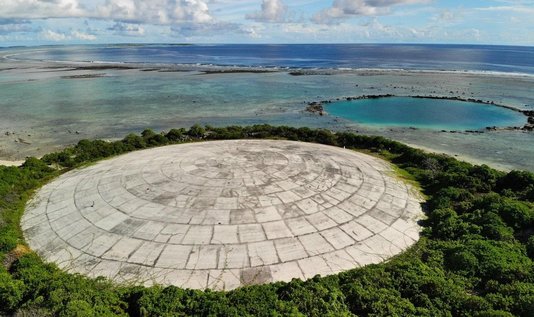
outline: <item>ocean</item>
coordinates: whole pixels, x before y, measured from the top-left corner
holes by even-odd
[[[100,45],[43,47],[28,51],[15,57],[24,60],[94,62],[147,64],[207,65],[241,67],[305,69],[395,69],[498,72],[534,74],[534,47],[472,45],[378,44],[328,44],[260,45],[256,44],[196,45],[169,45],[154,44],[150,45]]]

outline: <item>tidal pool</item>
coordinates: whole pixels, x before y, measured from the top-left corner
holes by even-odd
[[[527,122],[524,115],[516,111],[502,107],[486,104],[454,100],[423,98],[401,97],[389,97],[387,98],[364,99],[336,102],[326,106],[326,110],[330,115],[339,117],[353,121],[363,125],[378,126],[411,127],[428,129],[461,130],[476,130],[491,126],[503,127],[512,126],[522,126]]]

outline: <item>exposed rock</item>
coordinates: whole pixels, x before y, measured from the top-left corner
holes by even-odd
[[[484,133],[483,131],[475,130],[467,130],[464,132],[468,133],[479,134]]]
[[[375,99],[384,98],[393,97],[396,95],[390,94],[382,94],[378,95],[366,95],[351,97],[347,97],[346,100],[348,101],[366,99]]]
[[[80,79],[97,78],[104,77],[107,75],[104,73],[98,73],[94,74],[85,74],[75,75],[65,76],[61,76],[61,78],[66,79]]]
[[[14,141],[20,143],[24,144],[29,145],[31,144],[31,143],[21,138],[18,138],[18,139]]]
[[[306,108],[306,111],[311,113],[318,114],[321,116],[325,115],[324,108],[321,102],[310,102]]]
[[[534,124],[532,124],[528,123],[530,124],[525,124],[525,125],[521,127],[519,126],[499,127],[494,126],[492,127],[486,127],[486,130],[491,131],[527,131],[529,132],[534,131]]]

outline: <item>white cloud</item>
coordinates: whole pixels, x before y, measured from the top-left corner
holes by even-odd
[[[453,10],[445,9],[443,10],[442,10],[437,14],[431,17],[430,20],[436,23],[441,24],[450,24],[461,21],[463,17],[463,13],[462,10]]]
[[[493,6],[491,7],[487,7],[477,8],[477,10],[484,11],[490,11],[505,12],[505,11],[517,13],[521,13],[534,15],[534,7],[520,6]]]
[[[215,22],[211,23],[184,23],[173,25],[170,30],[176,35],[189,37],[192,36],[202,36],[209,37],[219,35],[221,34],[234,33],[248,34],[250,31],[242,27],[242,25],[236,23],[220,22]]]
[[[0,17],[9,18],[26,18],[31,19],[42,18],[65,17],[81,17],[86,15],[87,13],[77,0],[2,0],[0,7]]]
[[[250,14],[246,14],[246,18],[252,20],[259,22],[287,22],[287,6],[280,0],[263,0],[261,6],[261,10]]]
[[[377,16],[386,14],[390,12],[390,7],[396,5],[408,4],[425,3],[430,0],[334,0],[334,1],[331,7],[322,10],[315,14],[312,19],[314,22],[319,23],[326,24],[335,22],[337,20],[347,18],[353,16]]]
[[[154,24],[171,24],[185,22],[205,23],[214,20],[209,11],[207,2],[203,0],[152,0],[148,1],[144,0],[106,0],[106,3],[98,9],[98,17],[130,22],[138,22]]]
[[[95,35],[77,31],[73,31],[71,34],[73,38],[81,40],[89,41],[93,41],[97,39]]]
[[[106,19],[130,22],[138,22],[154,24],[169,24],[185,22],[205,23],[213,20],[208,7],[208,0],[106,0],[101,4],[97,4],[90,8],[81,4],[80,0],[2,0],[0,7],[0,18],[15,18],[38,19],[82,17],[100,19]]]
[[[117,22],[111,27],[107,29],[117,35],[128,36],[141,36],[145,34],[145,29],[141,26],[142,25]]]
[[[35,44],[41,42],[59,41],[72,42],[152,41],[245,42],[274,42],[294,43],[299,42],[426,42],[517,43],[532,45],[533,37],[528,19],[534,15],[534,0],[494,0],[472,4],[452,2],[448,3],[432,0],[100,0],[0,0],[0,46],[22,43]],[[426,3],[430,5],[413,5]]]
[[[455,43],[487,43],[489,34],[483,30],[472,28],[455,27],[453,28],[445,27],[435,24],[416,26],[402,26],[381,21],[381,17],[371,17],[369,18],[364,18],[358,23],[352,23],[344,22],[333,24],[287,23],[283,25],[282,30],[283,34],[287,35],[286,42],[315,42],[332,43],[355,42],[378,43],[438,43],[442,42]]]
[[[58,32],[48,29],[47,29],[40,32],[40,37],[48,41],[52,41],[56,42],[72,40],[92,41],[96,40],[96,36],[94,35],[78,31],[71,31],[69,35],[69,33]]]
[[[24,33],[31,32],[34,30],[30,22],[26,20],[6,19],[0,19],[0,35],[3,35],[15,33]]]
[[[149,23],[152,24],[170,24],[184,22],[189,22],[204,23],[214,20],[209,11],[207,2],[203,0],[152,0],[148,1],[142,0],[107,0],[103,6],[98,7],[98,16],[102,18],[107,18],[120,21]]]
[[[25,24],[3,24],[5,25],[0,25],[0,34],[4,35],[5,34],[17,33],[32,32],[33,30],[34,29],[30,26]]]
[[[56,32],[51,30],[43,30],[41,33],[41,37],[49,41],[63,41],[68,39],[67,35],[63,33]]]

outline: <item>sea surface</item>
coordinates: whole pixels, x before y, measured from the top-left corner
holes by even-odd
[[[38,156],[85,138],[113,139],[148,128],[161,131],[176,127],[188,127],[196,123],[218,126],[260,124],[303,126],[336,130],[351,130],[361,133],[384,136],[417,146],[505,169],[534,169],[534,133],[514,130],[485,131],[484,127],[495,125],[502,128],[524,124],[527,118],[511,110],[483,104],[454,103],[425,100],[414,110],[395,108],[393,104],[379,104],[374,107],[375,117],[370,123],[328,110],[328,115],[321,116],[305,112],[307,104],[314,101],[343,99],[350,96],[392,94],[401,97],[424,95],[481,99],[521,110],[534,110],[534,47],[448,45],[361,45],[105,45],[0,48],[0,159],[20,159],[30,155]],[[391,115],[393,109],[401,113],[403,122],[377,120]],[[436,117],[442,121],[437,128],[428,120]],[[483,133],[467,133],[465,130],[480,129]],[[470,124],[457,125],[468,116]],[[456,130],[451,134],[437,129]]]
[[[314,44],[274,45],[270,44],[260,45],[256,44],[198,45],[173,45],[154,44],[150,45],[68,46],[45,47],[31,50],[23,49],[24,53],[15,56],[23,60],[98,62],[130,63],[141,64],[174,64],[236,66],[272,68],[335,69],[352,69],[359,68],[466,71],[505,72],[534,74],[534,47],[507,46],[465,45],[352,44]]]

